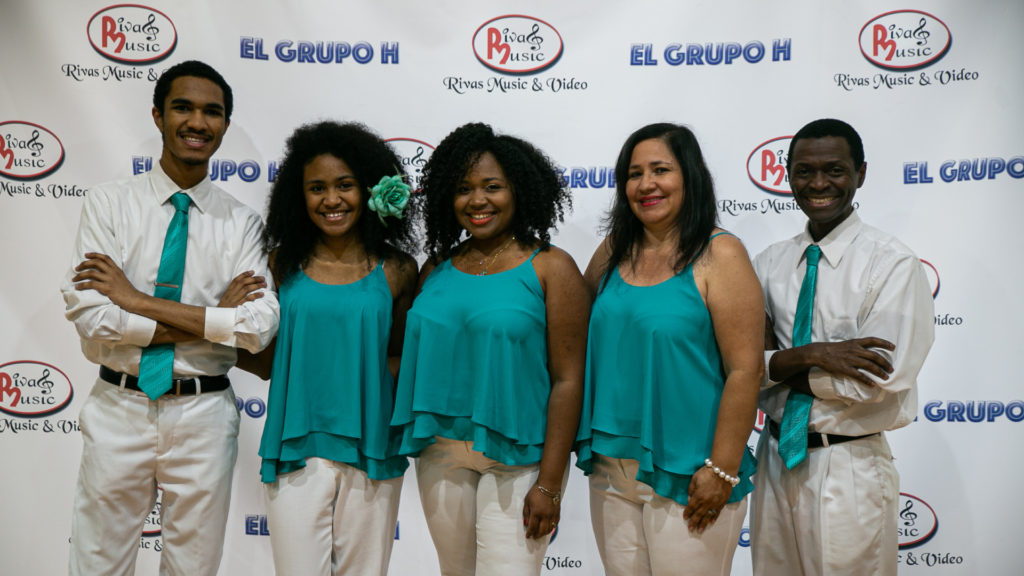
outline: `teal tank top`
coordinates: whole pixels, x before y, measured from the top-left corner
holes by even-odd
[[[550,380],[547,367],[546,316],[544,293],[532,264],[536,251],[525,263],[504,272],[480,276],[460,272],[447,260],[438,265],[427,278],[408,315],[393,423],[403,428],[400,453],[414,456],[434,441],[434,436],[473,442],[473,449],[492,459],[508,465],[525,465],[540,462],[545,433]]]
[[[393,405],[393,380],[388,369],[387,350],[392,322],[392,295],[384,272],[382,259],[369,275],[351,284],[333,285],[317,283],[300,270],[280,287],[279,297],[281,314],[264,427],[259,453],[262,458],[261,475],[263,482],[274,482],[277,476],[304,467],[306,458],[318,457],[348,464],[366,472],[371,479],[400,477],[408,466],[408,459],[397,454],[399,431],[389,426]]]
[[[590,475],[594,452],[611,458],[632,459],[639,461],[637,480],[652,487],[655,493],[686,506],[690,479],[711,453],[719,405],[724,385],[724,372],[709,313],[694,282],[692,265],[658,285],[640,287],[627,284],[615,268],[594,302],[589,327],[583,408],[577,440],[577,466]],[[749,478],[757,466],[749,448],[743,457],[739,473],[740,483],[732,490],[729,502],[739,501],[754,488]]]

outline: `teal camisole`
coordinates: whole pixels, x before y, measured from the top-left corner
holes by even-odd
[[[709,313],[694,281],[691,265],[658,285],[640,287],[626,284],[616,267],[594,302],[589,327],[583,408],[577,440],[577,466],[590,475],[594,453],[613,458],[638,460],[637,480],[652,487],[655,493],[686,506],[690,479],[710,455],[725,376]],[[740,482],[733,490],[728,501],[737,502],[753,489],[750,477],[757,464],[747,449],[739,471]]]
[[[392,295],[384,272],[382,259],[370,274],[355,282],[343,285],[320,284],[300,270],[280,287],[279,297],[281,314],[269,391],[266,417],[259,453],[262,458],[261,475],[263,482],[273,482],[277,476],[304,467],[306,458],[317,457],[348,464],[366,472],[371,479],[400,477],[408,466],[408,459],[397,454],[399,431],[389,426],[393,405],[393,380],[388,367],[387,351],[392,322]]]
[[[447,260],[438,265],[427,278],[408,315],[393,423],[403,428],[400,453],[414,456],[434,441],[434,436],[473,442],[473,449],[496,461],[509,465],[525,465],[540,462],[545,433],[550,380],[547,363],[545,296],[532,263],[536,250],[527,261],[509,270],[481,277],[461,272]]]

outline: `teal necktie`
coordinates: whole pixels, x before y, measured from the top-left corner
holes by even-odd
[[[154,293],[155,297],[178,302],[181,297],[181,286],[183,280],[188,231],[188,212],[191,202],[188,196],[182,192],[177,192],[170,199],[175,211],[167,230],[160,261]],[[142,350],[139,371],[138,387],[154,401],[171,388],[173,377],[174,343],[152,345]]]
[[[782,420],[779,444],[779,453],[788,470],[793,469],[805,459],[807,451],[807,429],[813,396],[791,389],[786,402]],[[803,346],[811,342],[815,288],[818,265],[821,253],[820,247],[811,243],[805,251],[806,263],[806,272],[799,295],[794,323],[792,347]]]

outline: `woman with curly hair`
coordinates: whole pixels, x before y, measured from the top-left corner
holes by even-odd
[[[421,500],[443,575],[539,575],[549,538],[558,523],[561,492],[567,479],[568,458],[579,419],[589,298],[579,270],[569,254],[549,244],[551,230],[571,201],[553,164],[537,149],[519,138],[496,134],[485,124],[466,124],[442,140],[425,167],[423,182],[428,260],[421,272],[421,289],[409,313],[393,424],[404,428],[400,452],[418,457],[416,469]]]
[[[399,431],[390,427],[394,384],[404,332],[405,318],[416,288],[417,264],[405,251],[414,247],[409,210],[409,187],[403,183],[399,160],[387,144],[361,124],[324,122],[299,127],[288,140],[286,154],[270,195],[264,241],[275,280],[280,287],[281,322],[275,346],[256,372],[271,378],[266,419],[260,448],[275,569],[278,575],[386,574],[393,542],[402,478],[409,461],[397,453]]]
[[[596,251],[584,276],[595,297],[589,331],[584,405],[579,434],[577,465],[590,476],[591,518],[600,553],[607,575],[728,575],[742,526],[755,463],[746,445],[756,414],[757,396],[763,370],[764,308],[759,284],[742,243],[718,226],[714,188],[697,141],[690,129],[672,124],[652,124],[633,133],[623,145],[615,168],[616,194],[607,223],[608,237]]]

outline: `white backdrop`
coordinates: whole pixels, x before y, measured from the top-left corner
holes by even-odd
[[[1015,218],[1024,206],[1024,140],[1021,117],[1024,4],[1018,0],[894,2],[740,1],[390,2],[315,0],[255,4],[241,0],[142,0],[144,8],[97,1],[0,1],[0,267],[3,271],[0,308],[0,574],[53,575],[65,573],[72,501],[81,443],[76,417],[98,371],[83,358],[59,294],[84,196],[92,184],[146,170],[161,148],[150,114],[153,79],[169,65],[190,58],[204,59],[223,73],[236,92],[235,115],[210,171],[221,186],[260,212],[286,137],[300,123],[326,118],[363,121],[394,143],[414,171],[449,130],[466,121],[483,121],[532,141],[566,168],[576,208],[554,239],[584,267],[599,241],[599,223],[613,189],[611,168],[624,137],[643,124],[667,119],[695,129],[716,180],[722,224],[742,237],[752,255],[803,226],[777,165],[791,133],[811,119],[832,115],[853,123],[864,139],[869,173],[857,199],[864,220],[898,235],[925,260],[936,291],[936,342],[921,377],[918,422],[889,435],[902,477],[901,574],[1021,574],[1010,540],[1024,510],[1016,493],[1024,407],[1014,364],[1024,353],[1016,328],[1024,321],[1024,306],[1013,295],[1023,276],[1015,264],[1023,246]],[[257,456],[267,384],[237,371],[231,374],[244,416],[222,574],[272,574]],[[589,524],[585,479],[573,472],[557,537],[549,549],[546,572],[581,576],[602,574]],[[437,565],[411,474],[406,475],[392,574],[437,574]],[[157,574],[160,519],[155,515],[140,545],[139,574]],[[733,574],[750,573],[746,533],[738,544]]]

